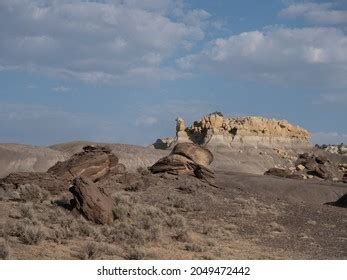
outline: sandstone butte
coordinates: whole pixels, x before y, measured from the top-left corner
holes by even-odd
[[[176,137],[171,139],[167,138],[162,139],[158,139],[156,143],[159,148],[172,148],[175,144],[185,142],[191,142],[202,145],[224,145],[231,146],[272,147],[286,147],[290,148],[303,147],[310,147],[310,135],[308,131],[298,126],[291,124],[285,120],[270,119],[256,116],[238,117],[227,118],[218,113],[214,113],[204,116],[200,121],[194,121],[190,127],[186,127],[183,118],[176,118]]]

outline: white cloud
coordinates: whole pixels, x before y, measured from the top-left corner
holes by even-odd
[[[316,132],[311,134],[311,139],[312,143],[317,144],[334,144],[347,143],[347,134],[340,133],[334,132]]]
[[[300,3],[292,4],[287,7],[280,12],[280,16],[288,18],[295,18],[302,17],[309,21],[313,23],[320,24],[327,24],[331,25],[346,24],[347,22],[347,10],[343,10],[335,9],[333,3],[319,3],[307,2],[305,3]]]
[[[62,1],[48,0],[1,0],[0,5],[0,71],[17,70],[26,70],[72,78],[94,83],[104,82],[109,83],[117,83],[139,79],[139,73],[143,74],[142,79],[150,77],[156,79],[174,79],[180,76],[174,68],[164,69],[163,65],[172,57],[177,50],[185,50],[186,45],[193,44],[204,37],[205,24],[209,16],[206,11],[186,9],[180,0],[160,0],[100,1],[66,0]],[[153,73],[159,73],[165,71],[164,75],[154,76]]]
[[[263,31],[246,32],[225,38],[220,38],[213,41],[200,53],[187,56],[177,60],[178,65],[185,70],[204,70],[221,75],[228,79],[234,80],[271,82],[286,85],[295,84],[313,87],[345,87],[347,83],[347,36],[337,28],[299,28],[295,29],[285,28],[271,28]]]

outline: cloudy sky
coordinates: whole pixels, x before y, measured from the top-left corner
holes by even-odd
[[[0,142],[9,142],[46,145],[77,139],[147,145],[159,137],[173,136],[175,128],[175,117],[182,116],[188,123],[210,112],[218,110],[229,116],[244,115],[258,115],[284,119],[309,129],[314,143],[347,143],[347,0],[332,1],[242,0],[76,0],[0,0]]]

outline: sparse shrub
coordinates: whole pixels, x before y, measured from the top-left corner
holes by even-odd
[[[119,225],[114,227],[111,232],[110,237],[112,241],[121,242],[125,242],[129,244],[138,245],[143,245],[145,241],[145,236],[146,236],[144,232],[133,225],[128,224],[124,223],[120,223]]]
[[[24,184],[19,186],[18,191],[21,199],[25,201],[37,202],[41,202],[48,199],[50,195],[50,194],[47,190],[43,189],[38,186],[34,184]]]
[[[31,245],[35,245],[40,243],[45,237],[45,233],[42,228],[43,227],[39,226],[28,225],[24,227],[22,232],[20,233],[19,238],[24,244]]]
[[[1,241],[0,244],[0,259],[5,260],[9,258],[10,254],[10,249],[8,243],[5,241]]]
[[[202,226],[202,233],[206,235],[208,235],[212,233],[213,229],[213,225],[208,223],[204,223]]]
[[[190,238],[188,229],[185,218],[182,216],[177,214],[170,217],[167,222],[168,226],[172,228],[173,230],[173,238],[179,241],[186,242],[190,240]]]
[[[202,252],[204,251],[203,247],[197,244],[192,243],[188,243],[186,244],[185,245],[185,250],[195,252]]]
[[[96,232],[94,228],[86,221],[82,218],[78,219],[77,221],[71,225],[71,230],[75,231],[79,234],[77,235],[88,237],[97,235],[96,234]]]
[[[186,222],[185,218],[182,215],[176,214],[168,218],[167,222],[168,226],[172,228],[179,227],[179,228],[186,227]]]
[[[170,195],[169,197],[168,195],[169,204],[174,207],[177,208],[184,209],[186,207],[186,203],[187,204],[185,199],[176,195]]]
[[[185,185],[181,185],[178,187],[176,188],[183,193],[190,194],[195,194],[196,192],[196,187],[194,186]]]
[[[126,252],[125,259],[132,260],[141,260],[145,258],[145,254],[143,249],[136,247],[131,247],[126,250],[129,252]]]
[[[98,243],[93,242],[89,242],[91,243],[88,243],[83,247],[81,251],[78,255],[79,258],[85,260],[94,260],[100,258],[102,252],[101,248]]]
[[[132,184],[131,185],[124,188],[125,191],[134,192],[135,192],[139,191],[140,187],[139,189],[140,183],[139,185],[136,181],[136,183]]]
[[[33,220],[35,217],[35,215],[32,204],[21,204],[19,207],[19,211],[22,218],[27,218],[31,220]]]
[[[118,203],[120,204],[115,205],[112,210],[114,219],[116,220],[120,220],[122,221],[126,219],[130,214],[130,209],[129,205],[125,204]]]

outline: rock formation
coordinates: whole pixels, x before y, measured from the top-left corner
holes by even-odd
[[[316,148],[321,149],[327,152],[334,154],[347,155],[347,145],[346,145],[342,143],[338,145],[315,145]]]
[[[190,143],[178,143],[173,149],[170,155],[161,159],[156,163],[148,169],[153,173],[167,173],[175,175],[184,174],[190,174],[195,176],[200,179],[207,181],[207,182],[214,177],[212,171],[207,168],[208,164],[209,166],[213,160],[213,155],[209,150],[197,145]]]
[[[178,117],[176,120],[176,135],[175,142],[172,144],[183,143],[190,143],[192,142],[188,135],[184,120],[182,118]]]
[[[74,198],[71,202],[72,208],[76,208],[80,212],[89,220],[99,224],[111,224],[113,221],[113,202],[111,198],[101,189],[94,185],[94,183],[86,178],[77,177],[73,181],[73,186],[68,190],[73,194]]]
[[[124,173],[125,169],[124,165],[118,163],[118,158],[112,153],[110,149],[100,146],[84,146],[82,152],[73,155],[69,160],[62,162],[58,162],[46,171],[50,174],[56,175],[58,177],[70,181],[77,177],[83,176],[88,178],[95,182],[97,181],[106,175],[112,173],[116,174],[120,173]]]
[[[172,148],[176,143],[192,142],[201,145],[223,145],[236,147],[240,146],[261,147],[300,147],[310,147],[309,134],[307,130],[291,124],[284,120],[269,119],[262,117],[254,117],[256,116],[247,117],[226,118],[220,113],[216,112],[203,117],[200,121],[196,121],[189,127],[185,127],[184,121],[181,117],[176,119],[176,138],[169,147]]]
[[[325,180],[330,180],[338,182],[344,182],[345,174],[344,164],[338,164],[331,161],[324,156],[306,153],[304,153],[299,155],[294,167],[287,169],[271,168],[263,174],[296,179],[308,179],[319,178]]]
[[[122,164],[118,162],[118,158],[107,148],[100,146],[83,146],[83,152],[75,154],[69,159],[65,161],[57,163],[46,172],[24,172],[10,173],[7,177],[0,179],[0,199],[5,194],[11,194],[11,197],[6,198],[16,200],[20,199],[20,192],[23,187],[28,188],[32,188],[33,192],[37,189],[43,189],[53,195],[57,195],[68,191],[69,185],[76,177],[82,176],[96,182],[111,174],[122,174],[126,172],[126,167]]]
[[[15,191],[19,190],[23,185],[34,187],[38,187],[44,189],[48,191],[53,195],[61,194],[63,192],[68,190],[68,183],[67,181],[56,176],[52,174],[40,172],[19,172],[17,173],[11,173],[6,177],[0,180],[0,189],[8,191],[10,190]]]

